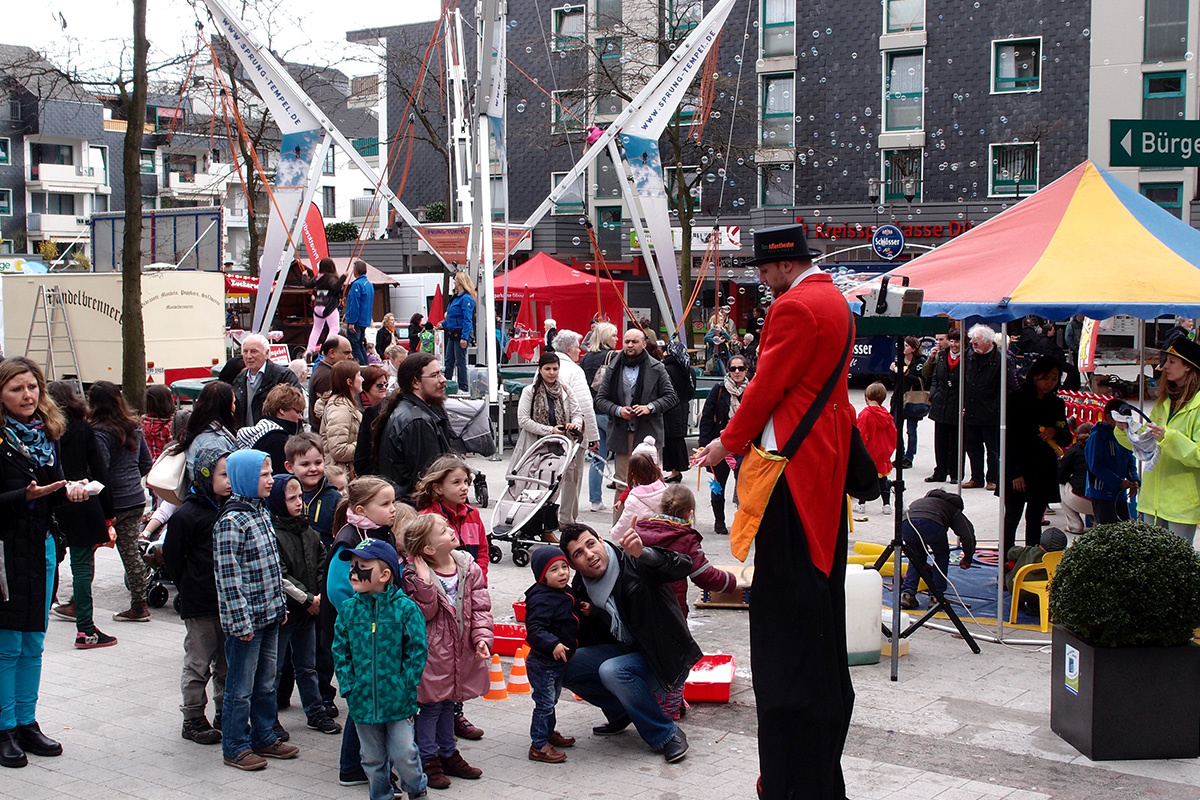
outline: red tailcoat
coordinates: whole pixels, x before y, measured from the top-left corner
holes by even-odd
[[[737,411],[720,437],[724,446],[734,452],[747,452],[774,413],[777,448],[782,448],[838,364],[849,336],[853,336],[853,325],[845,300],[826,274],[812,275],[776,299],[769,308],[759,345],[756,376],[747,387]],[[805,530],[813,563],[827,575],[831,571],[841,517],[845,512],[845,477],[854,412],[848,397],[847,381],[849,358],[825,408],[783,473]]]

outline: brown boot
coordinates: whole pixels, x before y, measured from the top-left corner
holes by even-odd
[[[130,609],[113,615],[113,620],[124,622],[148,622],[152,619],[150,610],[147,603],[143,601],[132,604]]]
[[[528,753],[528,759],[532,761],[555,764],[564,762],[567,758],[566,754],[559,751],[551,744],[547,743],[543,748],[539,749],[531,744]]]
[[[448,789],[451,785],[451,781],[447,778],[440,758],[436,756],[429,759],[424,760],[422,766],[427,778],[427,787],[434,789]]]
[[[468,779],[477,779],[481,777],[483,773],[481,769],[473,767],[466,762],[458,750],[451,757],[440,757],[442,769],[445,774],[454,777]]]

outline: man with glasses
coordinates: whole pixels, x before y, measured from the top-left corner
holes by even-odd
[[[315,414],[315,407],[318,400],[330,394],[332,383],[332,369],[336,364],[354,357],[349,339],[339,335],[334,335],[327,338],[320,347],[321,359],[314,367],[309,378],[308,393],[310,407],[309,416],[310,428],[315,431],[320,431],[321,419]]]
[[[397,373],[398,390],[380,413],[380,422],[386,420],[375,434],[373,451],[377,454],[379,474],[395,484],[397,501],[411,502],[410,496],[423,472],[436,458],[450,451],[448,422],[444,407],[446,396],[446,379],[437,360],[430,353],[411,353],[401,364]]]

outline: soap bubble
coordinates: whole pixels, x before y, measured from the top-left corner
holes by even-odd
[[[576,236],[572,238],[572,244],[575,246],[579,246],[581,243],[581,238],[577,236]]]

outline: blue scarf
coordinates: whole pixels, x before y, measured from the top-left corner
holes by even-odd
[[[51,466],[55,465],[55,450],[53,445],[46,434],[43,421],[35,417],[30,424],[22,423],[5,414],[6,427],[12,431],[25,454],[39,467]]]

